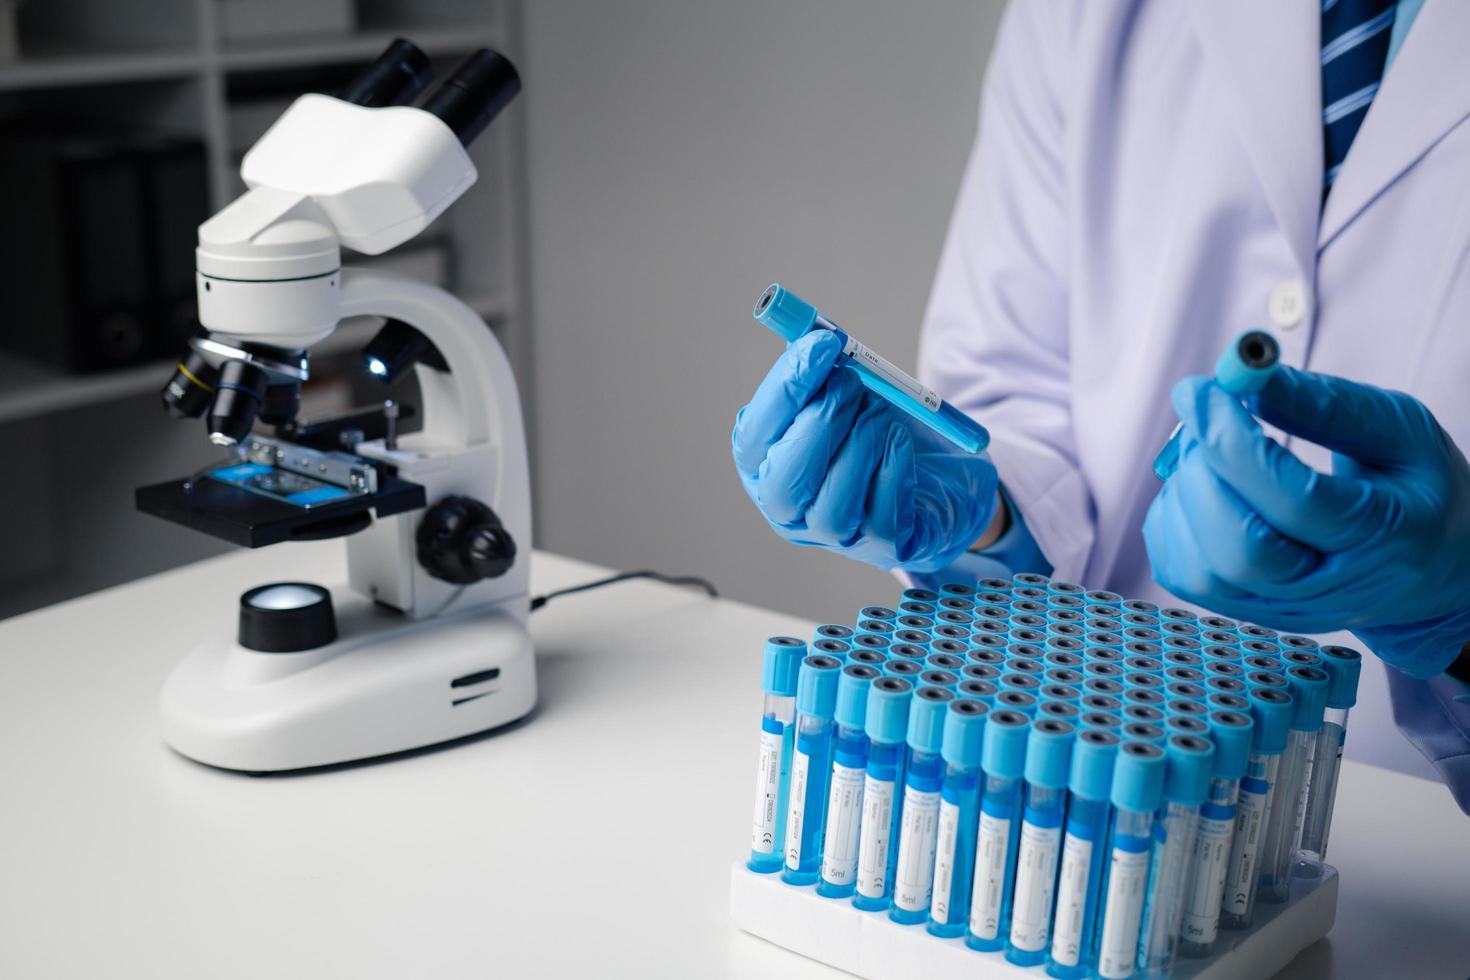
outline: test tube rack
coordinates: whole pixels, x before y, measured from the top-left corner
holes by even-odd
[[[869,980],[1031,980],[1048,975],[1044,966],[1024,967],[1008,962],[1002,952],[981,952],[968,948],[962,939],[944,939],[929,934],[923,926],[894,923],[885,912],[866,912],[853,907],[850,900],[820,897],[813,886],[792,886],[775,874],[756,874],[737,861],[731,871],[730,900],[733,922],[739,929],[796,953]],[[1240,932],[1222,932],[1217,950],[1207,959],[1176,959],[1173,976],[1185,980],[1260,980],[1281,971],[1297,954],[1328,934],[1334,920],[1338,890],[1337,869],[1324,865],[1321,878],[1294,878],[1288,903],[1277,905],[1256,903],[1253,928]]]

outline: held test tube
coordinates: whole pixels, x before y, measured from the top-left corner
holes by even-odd
[[[806,651],[805,642],[793,637],[777,636],[766,640],[763,660],[762,683],[764,698],[761,726],[760,749],[756,778],[756,792],[749,869],[759,873],[774,873],[782,868],[790,768],[794,737],[795,698],[799,670]]]
[[[955,937],[963,935],[968,921],[980,803],[981,759],[984,731],[988,707],[980,701],[963,698],[949,703],[945,717],[941,749],[945,770],[941,793],[935,864],[927,930],[936,936]]]
[[[1172,967],[1180,926],[1186,890],[1189,886],[1201,806],[1208,795],[1215,748],[1207,738],[1194,734],[1172,734],[1165,745],[1166,768],[1162,802],[1156,817],[1161,827],[1154,840],[1139,945],[1138,971],[1147,978],[1165,978]]]
[[[1006,959],[1025,967],[1045,962],[1049,942],[1051,918],[1059,860],[1061,855],[1064,813],[1075,730],[1071,723],[1053,718],[1039,718],[1033,725],[1027,741],[1025,765],[1025,800],[1018,853]]]
[[[1253,724],[1252,746],[1238,796],[1237,814],[1221,905],[1220,926],[1227,929],[1242,930],[1251,926],[1256,891],[1257,871],[1269,820],[1281,803],[1275,798],[1281,756],[1287,744],[1294,703],[1290,691],[1271,687],[1251,688],[1247,699]]]
[[[836,733],[821,862],[817,893],[826,897],[845,898],[852,895],[856,884],[860,827],[869,748],[865,727],[866,708],[870,687],[881,675],[877,667],[864,664],[851,664],[843,669],[838,681],[834,718]]]
[[[869,692],[864,726],[870,743],[863,795],[863,808],[860,830],[856,889],[852,904],[865,911],[879,911],[887,908],[891,900],[907,755],[906,734],[914,684],[902,677],[890,675],[874,681]]]
[[[1311,769],[1317,736],[1322,725],[1328,686],[1328,674],[1319,668],[1293,665],[1285,673],[1294,700],[1291,726],[1280,766],[1277,792],[1261,854],[1258,890],[1258,901],[1280,905],[1288,899],[1292,859],[1301,830],[1305,800],[1310,795]]]
[[[1261,389],[1269,379],[1279,363],[1280,349],[1274,337],[1264,331],[1252,330],[1243,334],[1222,353],[1215,367],[1215,379],[1228,392],[1242,398]],[[1177,426],[1154,460],[1153,469],[1160,480],[1168,480],[1179,464],[1181,448],[1182,424]]]
[[[778,284],[772,284],[761,295],[753,311],[754,318],[790,343],[816,328],[834,332],[843,342],[843,353],[865,387],[906,414],[969,453],[980,453],[989,444],[989,433],[979,424],[945,402],[935,393],[852,337],[841,328],[821,315],[815,307]]]
[[[1361,668],[1361,654],[1344,646],[1329,645],[1319,649],[1323,667],[1330,676],[1323,725],[1318,737],[1312,768],[1313,775],[1306,803],[1301,838],[1295,860],[1295,874],[1304,877],[1319,877],[1326,850],[1340,769],[1349,711],[1356,701],[1356,694]]]
[[[982,753],[984,784],[978,834],[969,923],[965,941],[971,948],[996,952],[1004,947],[1009,930],[1010,903],[1022,812],[1022,776],[1030,722],[1027,715],[1017,710],[993,710],[988,717]]]
[[[788,811],[786,821],[784,881],[801,885],[815,883],[820,871],[821,847],[831,774],[836,694],[842,665],[835,657],[814,653],[804,659],[799,670],[797,687],[795,752],[791,768]]]
[[[1084,728],[1075,739],[1069,770],[1067,823],[1055,900],[1055,912],[1047,970],[1051,976],[1070,980],[1086,976],[1091,966],[1089,941],[1094,931],[1107,856],[1104,844],[1109,822],[1109,794],[1120,739],[1113,731]]]
[[[1110,794],[1113,810],[1107,843],[1108,863],[1101,892],[1100,924],[1096,932],[1092,957],[1096,975],[1104,980],[1125,980],[1134,976],[1150,859],[1154,814],[1161,802],[1165,770],[1165,753],[1157,744],[1125,740],[1118,752]]]
[[[1236,821],[1240,779],[1245,773],[1251,749],[1254,724],[1249,714],[1234,710],[1220,710],[1210,713],[1209,722],[1215,753],[1208,798],[1202,807],[1194,859],[1194,879],[1186,897],[1180,932],[1179,953],[1190,958],[1203,958],[1213,951],[1217,937],[1224,884]]]
[[[909,757],[906,771],[890,919],[903,924],[921,923],[927,919],[931,900],[945,763],[940,755],[947,708],[954,698],[952,690],[938,686],[923,686],[915,692],[909,712],[907,738]]]

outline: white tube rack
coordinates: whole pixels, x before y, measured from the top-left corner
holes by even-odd
[[[755,874],[738,862],[732,867],[730,899],[732,917],[737,928],[787,949],[869,980],[1031,980],[1047,976],[1044,966],[1020,967],[1006,960],[1002,952],[984,953],[967,948],[962,939],[942,939],[928,934],[923,925],[901,925],[890,920],[886,912],[863,912],[847,901],[818,897],[813,886],[792,886],[781,881],[778,874]],[[1339,883],[1337,869],[1327,866],[1319,879],[1294,879],[1289,902],[1281,905],[1256,904],[1254,926],[1245,932],[1223,932],[1216,952],[1207,959],[1176,959],[1174,976],[1183,980],[1260,980],[1281,971],[1297,954],[1328,933],[1334,921]]]

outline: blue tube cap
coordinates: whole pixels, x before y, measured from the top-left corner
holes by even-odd
[[[1335,709],[1347,709],[1355,705],[1362,662],[1361,654],[1356,650],[1340,645],[1322,646],[1317,652],[1322,658],[1323,666],[1330,678],[1326,706]]]
[[[982,752],[982,768],[987,774],[1003,778],[1018,779],[1024,775],[1024,764],[1030,725],[1029,717],[1021,711],[1011,709],[991,710],[987,718],[985,737]]]
[[[913,751],[935,754],[940,753],[942,746],[944,725],[949,703],[955,699],[954,693],[945,687],[926,685],[918,688],[914,693],[909,712],[906,737],[908,744]]]
[[[1289,691],[1270,687],[1251,688],[1247,697],[1254,726],[1252,745],[1254,751],[1265,754],[1277,754],[1285,749],[1293,711],[1294,698]]]
[[[765,694],[786,697],[794,697],[796,693],[798,676],[802,661],[806,654],[806,644],[798,638],[787,636],[776,636],[767,639],[765,644],[762,677],[762,689]]]
[[[968,698],[959,698],[949,702],[944,720],[941,750],[941,755],[946,764],[965,769],[978,769],[982,760],[982,749],[986,718],[990,708],[982,701]]]
[[[1208,726],[1201,723],[1204,734],[1171,734],[1165,743],[1166,771],[1163,795],[1166,800],[1188,806],[1197,806],[1207,799],[1213,768],[1215,749],[1208,737]]]
[[[797,295],[778,284],[773,283],[762,293],[753,310],[754,318],[789,342],[793,342],[811,329],[818,315],[817,309]]]
[[[866,709],[864,730],[871,741],[889,744],[903,743],[906,739],[909,713],[914,687],[910,681],[902,677],[888,675],[874,681],[870,689]]]
[[[1223,352],[1216,364],[1215,375],[1219,384],[1232,394],[1242,396],[1259,391],[1277,368],[1280,352],[1278,343],[1270,334],[1259,330],[1252,330],[1244,333]]]
[[[1074,741],[1069,769],[1068,787],[1071,793],[1079,797],[1094,801],[1107,801],[1113,778],[1114,767],[1121,741],[1117,734],[1108,727],[1088,727],[1083,728],[1077,735]]]
[[[865,725],[867,700],[872,683],[882,675],[879,669],[871,665],[858,663],[845,666],[840,673],[836,691],[835,718],[838,725],[856,729],[864,729]]]
[[[1215,746],[1213,775],[1226,780],[1238,780],[1244,775],[1248,762],[1254,728],[1254,722],[1248,713],[1234,710],[1217,710],[1210,713],[1208,720],[1210,734]]]
[[[1307,666],[1291,666],[1286,671],[1287,682],[1294,699],[1291,727],[1298,730],[1309,731],[1318,729],[1322,723],[1329,684],[1329,678],[1326,672],[1320,668]]]
[[[1026,781],[1033,785],[1051,789],[1061,789],[1067,787],[1070,768],[1070,762],[1075,733],[1075,727],[1066,721],[1052,717],[1041,717],[1032,724],[1027,743],[1024,773]]]
[[[832,718],[835,712],[837,688],[842,666],[841,662],[835,657],[823,654],[811,654],[802,661],[798,675],[796,708],[798,713],[828,719]]]
[[[1151,742],[1129,740],[1122,743],[1117,754],[1110,791],[1110,800],[1114,806],[1137,812],[1154,812],[1161,802],[1166,767],[1164,750]]]

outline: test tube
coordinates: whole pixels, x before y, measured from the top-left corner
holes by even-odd
[[[1312,768],[1313,775],[1306,804],[1301,839],[1296,857],[1295,874],[1304,877],[1319,877],[1326,850],[1336,793],[1349,712],[1355,702],[1362,661],[1359,652],[1343,646],[1329,645],[1317,649],[1329,678],[1329,684],[1322,728],[1319,733]]]
[[[1019,825],[1022,817],[1024,762],[1030,723],[1028,716],[1015,709],[992,710],[988,717],[982,753],[984,784],[978,833],[969,922],[965,942],[973,949],[994,951],[1004,947],[1009,930],[1010,901],[1019,841]]]
[[[1216,364],[1214,375],[1216,382],[1232,395],[1242,399],[1262,388],[1277,368],[1280,354],[1279,344],[1270,334],[1259,330],[1250,330],[1240,335],[1221,355]],[[1160,480],[1168,480],[1178,467],[1181,456],[1182,422],[1175,428],[1153,462],[1153,470]]]
[[[898,630],[907,630],[920,632],[927,636],[931,634],[935,624],[932,613],[920,614],[908,613],[899,617],[894,624]]]
[[[852,650],[851,646],[847,641],[834,639],[814,639],[810,645],[811,651],[833,657],[841,663],[845,663]]]
[[[1049,944],[1054,892],[1062,847],[1063,822],[1075,727],[1059,718],[1043,717],[1034,722],[1028,737],[1024,770],[1025,798],[1018,851],[1006,959],[1027,967],[1045,962]]]
[[[843,665],[835,657],[813,653],[804,659],[798,672],[795,751],[791,767],[788,809],[785,827],[785,865],[781,876],[787,883],[801,885],[814,883],[820,874],[821,850],[833,758],[834,715],[838,682]]]
[[[905,677],[889,675],[872,682],[866,707],[865,730],[870,742],[863,794],[863,809],[859,839],[857,878],[853,904],[860,909],[878,911],[887,908],[891,900],[907,755],[906,734],[914,685]]]
[[[1201,807],[1208,795],[1215,749],[1207,736],[1208,726],[1198,723],[1204,734],[1170,734],[1165,747],[1166,769],[1162,801],[1156,817],[1163,830],[1154,838],[1139,947],[1139,972],[1147,978],[1161,978],[1167,976],[1173,964],[1186,894],[1192,883],[1190,879]],[[1167,721],[1171,729],[1176,721],[1196,721],[1191,718],[1172,718]]]
[[[784,863],[783,851],[791,759],[794,740],[794,723],[797,680],[806,645],[801,639],[777,635],[766,640],[763,658],[762,687],[764,698],[761,727],[749,869],[759,873],[774,873],[780,871]]]
[[[893,904],[888,915],[895,921],[905,925],[926,921],[930,907],[936,852],[939,814],[945,766],[941,753],[945,714],[955,694],[946,687],[925,685],[915,691],[909,713],[906,738],[908,753],[893,886]]]
[[[1286,749],[1287,735],[1291,728],[1292,698],[1290,691],[1269,687],[1253,687],[1246,699],[1250,703],[1251,729],[1251,753],[1240,781],[1240,791],[1235,812],[1235,831],[1230,840],[1230,858],[1225,867],[1225,889],[1220,901],[1220,927],[1226,929],[1249,929],[1255,908],[1257,869],[1260,865],[1261,850],[1272,815],[1280,803],[1275,799],[1282,754]]]
[[[1084,714],[1083,727],[1072,747],[1072,758],[1067,777],[1067,831],[1062,843],[1062,866],[1057,878],[1056,913],[1052,921],[1051,951],[1047,958],[1046,973],[1068,980],[1086,976],[1090,967],[1088,942],[1097,916],[1098,896],[1107,862],[1107,850],[1102,846],[1108,831],[1108,793],[1113,783],[1113,765],[1118,755],[1118,737],[1111,729],[1117,725],[1091,726]]]
[[[1302,828],[1305,800],[1310,795],[1311,769],[1317,736],[1322,725],[1329,677],[1320,667],[1294,666],[1287,669],[1286,676],[1293,698],[1293,716],[1286,749],[1282,757],[1277,793],[1261,855],[1257,901],[1278,904],[1288,899],[1292,860]]]
[[[852,664],[843,669],[838,681],[834,714],[835,743],[823,841],[820,878],[816,889],[819,895],[836,898],[850,897],[855,889],[860,830],[869,746],[865,728],[866,707],[871,684],[882,676],[872,665]]]
[[[825,317],[814,307],[779,284],[773,284],[762,293],[752,314],[755,318],[791,343],[812,329],[828,329],[841,339],[844,362],[873,394],[950,441],[966,453],[979,454],[989,444],[989,434],[985,428],[943,400],[938,395],[858,341]]]
[[[853,632],[851,628],[838,624],[823,624],[816,627],[813,639],[818,640],[824,639],[846,641],[851,639]]]
[[[965,933],[969,913],[980,802],[982,745],[988,707],[979,700],[961,698],[950,702],[945,716],[941,747],[945,771],[942,785],[933,881],[927,930],[933,935],[957,938]]]
[[[967,677],[956,686],[956,693],[960,698],[977,700],[985,704],[988,708],[993,706],[998,692],[998,687],[992,680],[973,677]]]
[[[1161,801],[1165,771],[1165,754],[1161,746],[1127,739],[1119,748],[1109,795],[1113,808],[1107,843],[1108,863],[1101,891],[1101,916],[1091,953],[1096,975],[1104,980],[1126,980],[1134,976],[1149,869],[1154,815]]]
[[[1210,713],[1209,723],[1215,750],[1208,797],[1201,810],[1194,862],[1194,879],[1186,897],[1180,931],[1179,952],[1188,958],[1203,958],[1213,951],[1217,940],[1223,890],[1236,822],[1240,779],[1245,774],[1251,749],[1254,724],[1248,713],[1232,710],[1221,710]]]

